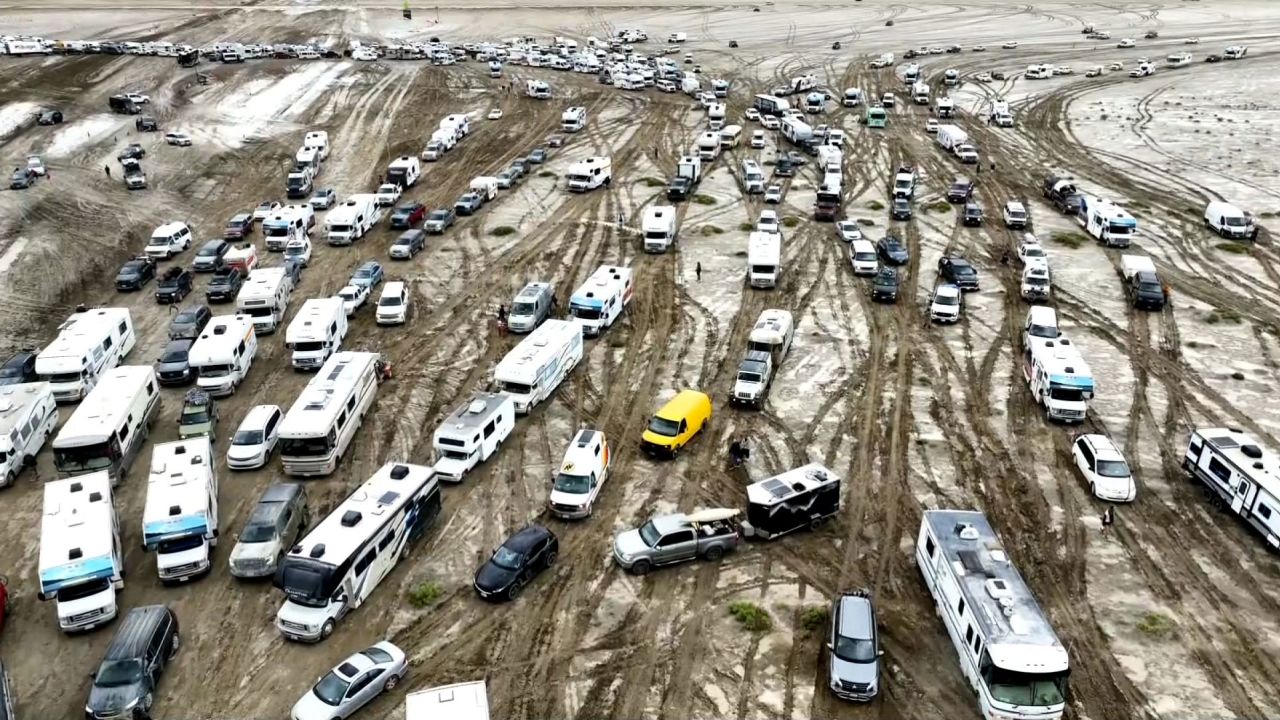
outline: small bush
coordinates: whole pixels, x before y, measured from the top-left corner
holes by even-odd
[[[747,631],[755,633],[766,632],[772,628],[772,618],[766,609],[748,601],[735,601],[729,605],[729,612]]]
[[[641,181],[645,186],[650,187],[662,187],[666,185],[662,180],[656,178],[650,177],[644,177]]]
[[[926,210],[940,213],[951,212],[953,208],[952,204],[946,201],[936,201],[925,206]]]
[[[876,222],[872,219],[864,218],[858,218],[857,221],[858,224],[864,226],[875,226]]]
[[[556,175],[555,173],[549,170],[542,170],[536,176],[544,178],[551,177],[555,177]]]
[[[1065,232],[1055,232],[1050,235],[1050,240],[1054,242],[1068,247],[1074,249],[1080,248],[1088,242],[1087,238],[1079,233]]]
[[[1148,636],[1159,639],[1166,639],[1176,635],[1177,626],[1173,620],[1164,614],[1155,612],[1147,612],[1137,624],[1137,629]]]
[[[723,230],[717,226],[711,225],[704,225],[701,229],[701,235],[708,236],[722,234]]]
[[[1215,309],[1205,318],[1205,322],[1209,324],[1217,324],[1220,322],[1229,322],[1239,324],[1242,320],[1241,315],[1236,311],[1229,309]]]
[[[1249,254],[1250,250],[1249,247],[1243,244],[1230,242],[1223,242],[1215,245],[1215,248],[1221,251],[1233,254]]]
[[[497,226],[490,231],[490,234],[494,236],[501,237],[511,235],[515,233],[516,229],[510,226],[504,226]]]
[[[439,600],[443,593],[442,589],[437,583],[428,581],[420,584],[410,589],[408,593],[409,604],[415,608],[422,609],[430,606],[434,604]]]
[[[781,224],[788,228],[792,228],[796,227],[800,223],[799,218],[792,216],[787,216],[781,219]]]
[[[872,200],[866,203],[866,207],[871,210],[875,211],[879,211],[884,209],[884,204],[877,200]]]
[[[750,222],[743,222],[739,224],[738,229],[739,231],[748,232],[752,231],[756,225]]]
[[[713,205],[717,203],[716,198],[703,194],[697,194],[692,198],[695,203],[703,205]]]
[[[809,607],[803,610],[800,615],[800,623],[804,630],[810,632],[814,632],[825,629],[830,624],[830,611],[828,607],[823,605]]]

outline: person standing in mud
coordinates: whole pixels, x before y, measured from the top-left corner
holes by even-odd
[[[500,304],[498,309],[496,318],[499,334],[505,336],[507,328],[507,311],[504,304]]]
[[[1109,536],[1112,527],[1114,523],[1114,506],[1108,506],[1101,517],[1101,534],[1104,538]]]

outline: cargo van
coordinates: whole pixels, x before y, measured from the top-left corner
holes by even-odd
[[[681,391],[664,405],[652,418],[642,436],[641,447],[649,455],[664,455],[675,458],[683,447],[699,433],[711,418],[712,408],[710,397],[703,392],[687,389]]]
[[[1204,221],[1206,226],[1224,238],[1246,239],[1250,237],[1253,229],[1252,219],[1244,212],[1235,206],[1225,202],[1217,201],[1212,201],[1207,206],[1204,213]]]
[[[508,330],[517,333],[531,332],[550,316],[554,305],[554,289],[551,283],[544,282],[530,282],[520,290],[512,301],[511,307],[507,320]]]
[[[550,513],[562,519],[582,519],[590,516],[593,505],[608,475],[610,456],[610,451],[604,432],[583,427],[576,435],[567,449],[558,471],[553,473],[553,483],[548,502]]]

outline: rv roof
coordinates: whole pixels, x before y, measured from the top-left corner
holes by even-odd
[[[8,437],[18,424],[26,425],[28,420],[26,411],[28,407],[46,398],[52,399],[52,391],[48,382],[33,382],[0,387],[0,438]]]
[[[775,344],[782,342],[785,336],[790,330],[792,326],[792,316],[789,311],[778,309],[767,309],[762,312],[750,334],[749,342],[760,342]]]
[[[340,313],[345,313],[342,299],[337,297],[308,299],[296,314],[286,330],[286,342],[293,343],[320,340],[326,336],[328,324]]]
[[[541,293],[550,288],[550,284],[543,282],[530,282],[516,295],[516,301],[525,300],[533,300]]]
[[[78,361],[87,351],[101,344],[104,339],[113,332],[115,325],[130,318],[130,310],[122,308],[95,308],[81,312],[74,313],[61,325],[58,337],[38,354],[37,360],[58,357],[70,357]]]
[[[207,486],[213,483],[212,447],[208,437],[202,437],[156,444],[153,450],[143,516],[144,536],[169,534],[189,528],[191,524],[182,522],[181,518],[207,517],[209,509]]]
[[[500,361],[494,371],[494,380],[525,384],[532,384],[537,378],[540,368],[563,350],[575,335],[580,339],[582,334],[581,326],[576,322],[557,319],[549,319],[527,336]]]
[[[785,472],[774,477],[766,479],[748,486],[747,493],[748,500],[751,504],[768,506],[780,503],[798,494],[831,484],[839,484],[841,480],[836,474],[822,465],[812,463]]]
[[[1194,431],[1204,437],[1221,455],[1273,496],[1280,497],[1280,458],[1273,452],[1267,449],[1252,436],[1241,431],[1227,428],[1199,428]]]
[[[999,645],[1054,647],[1060,649],[1062,669],[1067,666],[1067,655],[1031,591],[1007,556],[998,537],[982,513],[971,511],[947,510],[933,510],[924,512],[923,521],[929,528],[958,582],[974,618],[987,640],[988,651],[998,661]],[[1053,672],[1056,668],[1045,668],[1046,672]]]
[[[378,359],[378,354],[369,352],[340,351],[333,354],[304,388],[280,424],[279,438],[308,438],[327,433],[359,385],[374,373],[374,365]]]
[[[631,280],[632,272],[629,267],[621,266],[603,265],[598,268],[577,291],[572,294],[570,301],[572,305],[601,306],[611,297],[624,292],[626,286]]]
[[[411,693],[405,699],[405,720],[489,720],[489,708],[485,681],[475,681],[434,688]]]
[[[152,383],[152,392],[156,392],[154,385],[155,372],[151,366],[119,366],[105,372],[60,430],[54,442],[54,447],[72,447],[91,444],[104,441],[123,425],[136,397],[143,392],[148,383]]]
[[[511,396],[505,393],[480,393],[454,410],[436,430],[436,436],[457,436],[469,439],[475,432],[489,422],[493,417],[501,412],[504,404],[512,404]]]
[[[103,565],[111,567],[110,557],[114,538],[111,481],[108,471],[104,471],[45,483],[39,568],[41,584],[76,578],[103,570]],[[90,500],[95,494],[99,500]]]

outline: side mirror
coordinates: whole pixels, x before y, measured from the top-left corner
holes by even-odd
[[[826,649],[829,651],[834,651],[834,645],[829,640],[825,645]]]
[[[878,650],[877,653],[877,657],[880,657],[884,655],[884,650]]]

